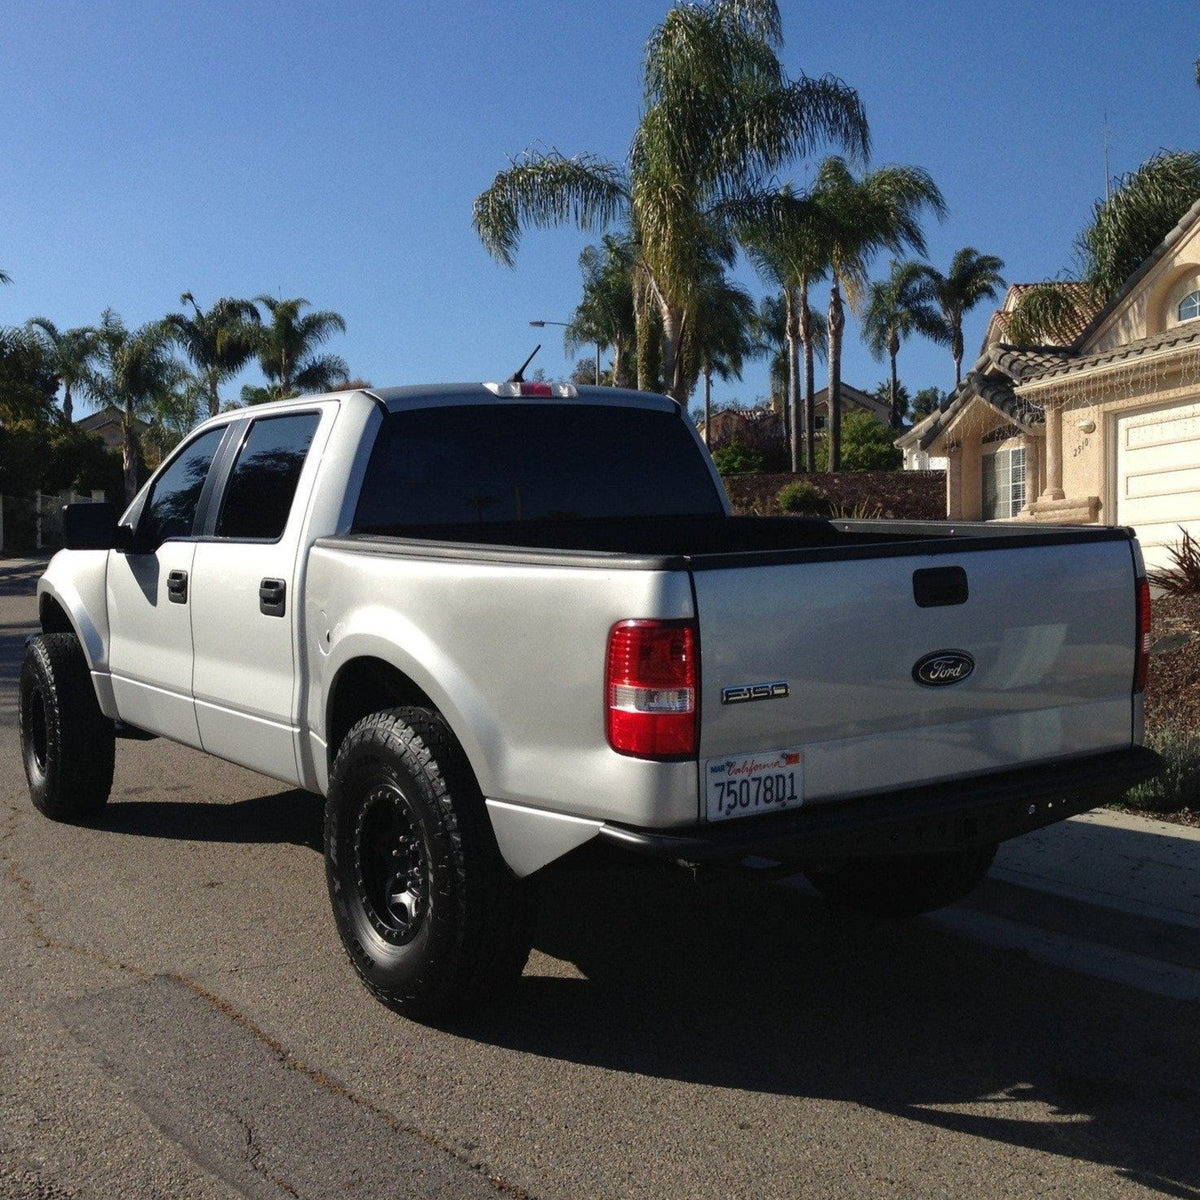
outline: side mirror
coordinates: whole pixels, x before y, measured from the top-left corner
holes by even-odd
[[[76,503],[63,506],[63,540],[65,548],[71,550],[105,550],[119,548],[129,540],[118,527],[115,507],[110,502],[96,503]]]

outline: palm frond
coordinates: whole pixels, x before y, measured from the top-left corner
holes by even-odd
[[[490,187],[475,199],[473,220],[475,229],[488,252],[508,266],[513,263],[522,230],[528,226],[544,228],[571,222],[587,232],[598,232],[619,217],[628,207],[629,187],[621,168],[589,154],[568,158],[553,150],[543,154],[527,154],[507,170],[498,174]]]

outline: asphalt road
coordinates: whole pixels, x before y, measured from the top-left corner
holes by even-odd
[[[0,562],[0,990],[0,1197],[671,1197],[1200,1197],[1200,1005],[1101,980],[974,936],[971,923],[883,923],[838,917],[807,892],[725,877],[699,882],[665,869],[551,875],[533,957],[514,996],[485,1015],[449,1031],[421,1027],[382,1008],[358,984],[339,946],[325,898],[319,800],[165,742],[120,744],[113,802],[96,828],[54,825],[35,813],[26,795],[15,730],[15,685],[23,637],[34,621],[33,571]],[[1067,939],[1077,922],[1094,941],[1119,917],[1000,881],[978,902],[1011,924],[1053,909]],[[1156,952],[1139,927],[1131,932],[1145,955]]]

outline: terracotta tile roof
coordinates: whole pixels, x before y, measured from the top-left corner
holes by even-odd
[[[993,312],[986,329],[980,355],[986,355],[991,346],[1004,342],[1008,318],[1024,294],[1036,287],[1050,286],[1070,292],[1078,308],[1077,316],[1062,329],[1065,344],[1073,344],[1092,321],[1098,310],[1097,304],[1090,301],[1087,285],[1080,281],[1064,280],[1055,280],[1038,283],[1023,283],[1010,285],[1001,308]]]
[[[1012,380],[1000,375],[988,375],[972,370],[944,405],[907,433],[901,440],[904,444],[915,444],[921,449],[927,449],[933,442],[975,398],[980,398],[997,410],[1021,425],[1027,427],[1044,422],[1044,412],[1040,406],[1020,396],[1015,392]]]
[[[1200,322],[1190,322],[1157,334],[1092,354],[1081,355],[1052,348],[1026,348],[1001,345],[995,347],[994,362],[1019,384],[1024,384],[1077,374],[1098,367],[1138,358],[1155,352],[1186,348],[1190,346],[1200,347]]]

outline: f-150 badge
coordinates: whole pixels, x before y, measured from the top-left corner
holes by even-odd
[[[790,694],[790,685],[785,682],[769,683],[728,687],[723,689],[721,695],[722,704],[735,704],[763,700],[787,698]]]
[[[962,682],[972,674],[975,668],[975,662],[971,655],[964,651],[956,650],[941,650],[925,656],[916,663],[912,670],[912,676],[915,682],[930,687],[942,687]]]

